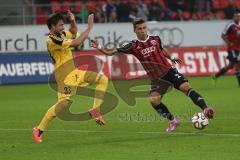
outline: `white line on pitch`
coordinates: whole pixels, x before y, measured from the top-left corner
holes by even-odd
[[[56,129],[52,130],[47,130],[47,132],[71,132],[90,133],[125,133],[146,134],[169,134],[165,132],[159,132],[155,131],[149,132],[151,131],[108,131],[102,131],[84,130],[73,130],[75,129],[67,130]],[[236,137],[240,137],[240,134],[236,133],[235,134],[227,133],[210,133],[192,132],[173,132],[175,133],[171,133],[171,135],[189,135],[210,136],[223,136]],[[14,129],[0,128],[0,131],[31,131],[31,129]]]

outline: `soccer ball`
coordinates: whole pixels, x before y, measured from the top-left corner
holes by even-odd
[[[197,129],[204,129],[209,123],[208,119],[205,117],[203,113],[195,113],[192,118],[192,122],[193,126]]]

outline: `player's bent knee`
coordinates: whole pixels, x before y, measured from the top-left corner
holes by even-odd
[[[100,80],[99,78],[99,83],[106,84],[108,84],[108,77],[104,76],[101,76]]]
[[[158,93],[155,92],[151,93],[149,97],[150,103],[154,106],[158,105],[160,103],[161,99],[161,95]]]
[[[188,82],[184,82],[184,83],[180,85],[179,90],[186,94],[187,94],[188,90],[192,88],[191,87],[189,83]]]
[[[59,102],[61,106],[65,106],[64,107],[69,105],[71,102],[71,100],[67,99],[63,99],[63,100]]]
[[[57,116],[60,112],[61,114],[61,110],[62,111],[68,108],[68,106],[69,108],[72,102],[72,100],[65,98],[66,99],[59,100],[56,105],[55,108],[55,113]]]
[[[66,98],[67,99],[63,99],[59,101],[58,102],[56,108],[58,108],[58,110],[61,110],[69,106],[72,102],[71,100]]]

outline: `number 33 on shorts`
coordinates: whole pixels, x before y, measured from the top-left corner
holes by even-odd
[[[74,86],[63,85],[59,85],[58,90],[58,99],[60,99],[65,98],[70,99],[70,97],[76,94],[77,86],[76,87]]]
[[[65,88],[64,86],[64,94],[71,94],[71,87],[70,86],[66,86]]]

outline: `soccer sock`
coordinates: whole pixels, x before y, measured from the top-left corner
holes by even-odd
[[[48,110],[43,118],[37,128],[41,130],[42,131],[44,131],[45,130],[47,125],[52,119],[56,117],[55,110],[55,108],[56,104],[54,105],[50,108]]]
[[[104,95],[108,85],[108,78],[105,76],[100,76],[100,77],[96,82],[95,94],[94,99],[93,108],[98,108],[98,110],[101,104],[102,104]]]
[[[55,118],[58,113],[61,112],[64,107],[68,106],[68,100],[61,100],[63,101],[59,101],[50,108],[48,110],[43,118],[37,128],[41,131],[44,131],[45,130],[47,125],[49,124],[51,120]]]
[[[240,88],[240,72],[239,70],[236,74],[236,75],[238,82]]]
[[[199,94],[191,88],[191,89],[188,90],[187,95],[191,98],[194,103],[195,104],[201,108],[203,111],[206,107],[207,109],[207,106],[204,100],[201,96],[200,94]]]
[[[225,67],[221,69],[220,70],[215,76],[217,78],[218,78],[223,75],[227,72],[227,69]]]
[[[169,120],[173,120],[174,118],[173,114],[171,114],[166,106],[162,103],[158,104],[160,105],[154,106],[152,107],[161,115]]]

